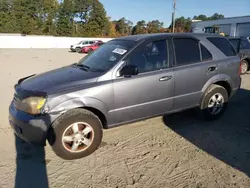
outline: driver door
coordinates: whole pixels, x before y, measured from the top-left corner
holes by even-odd
[[[173,109],[174,80],[174,72],[170,65],[170,56],[169,41],[165,39],[164,40],[152,41],[142,45],[135,51],[126,58],[125,61],[128,64],[132,64],[137,66],[139,71],[138,75],[127,77],[118,77],[113,80],[114,91],[115,101],[115,108],[110,111],[110,115],[116,119],[116,123],[126,122],[148,117],[160,115],[164,113]]]

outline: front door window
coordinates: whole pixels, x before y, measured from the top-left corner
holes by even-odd
[[[166,40],[160,40],[162,41],[158,41],[152,42],[148,44],[143,48],[142,48],[137,52],[125,61],[128,63],[131,64],[138,66],[139,74],[147,72],[159,70],[164,69],[169,67],[169,59],[167,54],[168,50],[167,45],[168,44]]]

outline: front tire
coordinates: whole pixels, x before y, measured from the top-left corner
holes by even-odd
[[[202,101],[200,105],[200,108],[202,116],[204,119],[209,121],[217,119],[221,117],[224,113],[227,108],[228,98],[228,94],[227,90],[224,87],[214,84],[208,88],[203,97]]]
[[[74,109],[67,112],[61,116],[53,123],[50,131],[49,132],[49,136],[48,140],[52,148],[56,155],[63,159],[68,160],[72,160],[82,158],[87,156],[91,154],[98,148],[101,143],[103,135],[102,124],[98,117],[91,112],[87,110],[83,109]]]

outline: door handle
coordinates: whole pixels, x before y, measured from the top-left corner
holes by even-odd
[[[215,71],[217,68],[216,66],[210,66],[212,67],[208,67],[208,71],[211,72]]]
[[[159,81],[166,81],[171,79],[173,77],[171,76],[164,76],[160,78]]]

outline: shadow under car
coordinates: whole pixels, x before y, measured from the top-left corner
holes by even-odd
[[[240,89],[233,97],[229,102],[227,110],[221,118],[217,120],[209,122],[205,122],[201,120],[197,119],[197,115],[191,110],[170,115],[164,115],[163,120],[164,124],[178,134],[199,148],[218,159],[224,162],[232,167],[237,169],[241,171],[250,177],[250,123],[249,118],[250,96],[250,90]]]

